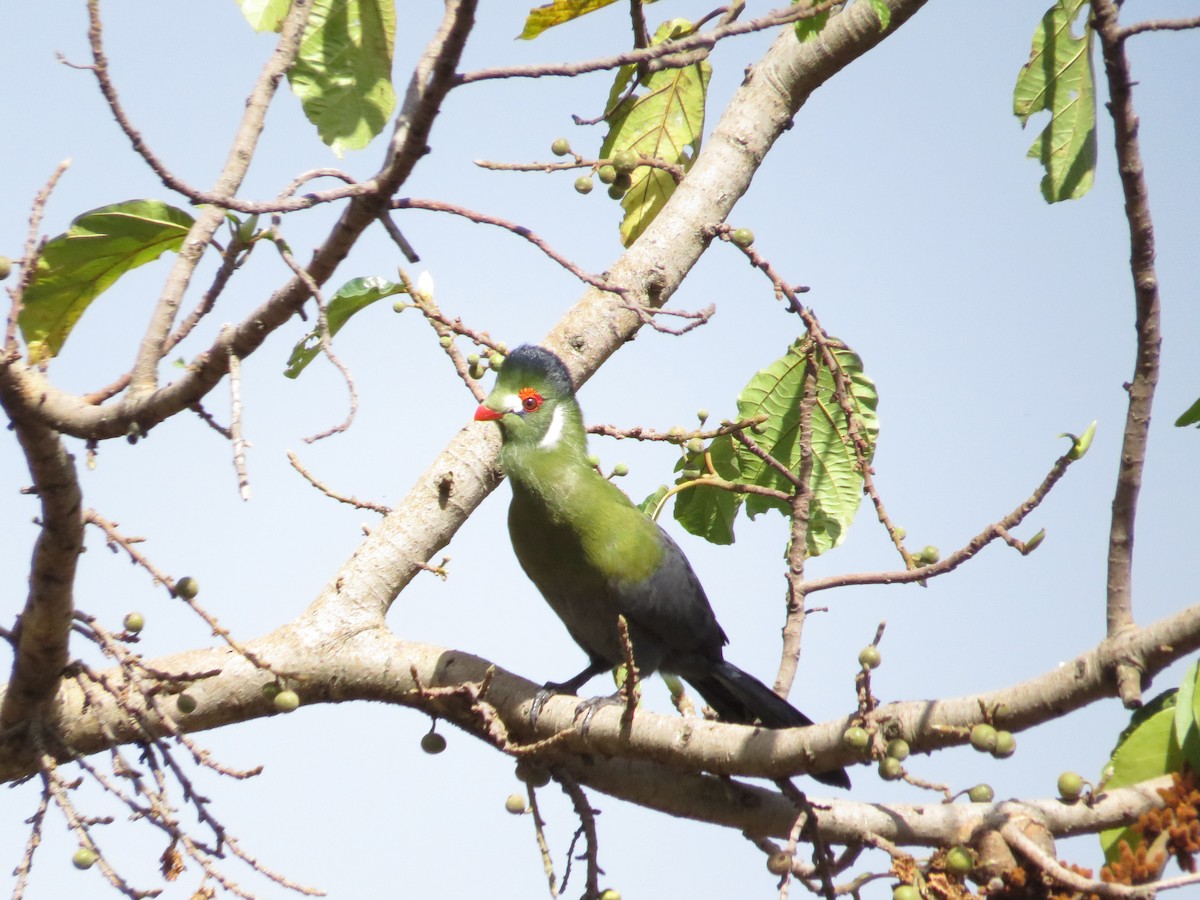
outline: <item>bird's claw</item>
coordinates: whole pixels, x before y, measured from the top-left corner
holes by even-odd
[[[531,705],[529,716],[531,726],[536,727],[537,722],[543,707],[547,700],[558,693],[558,685],[548,684],[538,690]]]

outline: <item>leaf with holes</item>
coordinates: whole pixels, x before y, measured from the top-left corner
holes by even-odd
[[[45,245],[31,282],[26,291],[18,322],[27,345],[31,362],[42,362],[58,354],[73,327],[94,300],[128,271],[157,259],[166,251],[178,251],[195,220],[186,212],[156,200],[134,200],[98,208],[78,216],[66,232],[53,238]]]
[[[1048,203],[1083,197],[1092,187],[1097,157],[1095,95],[1092,55],[1093,31],[1084,20],[1082,37],[1075,37],[1071,28],[1089,8],[1085,0],[1059,0],[1044,15],[1034,36],[1030,58],[1019,74],[1014,94],[1014,113],[1025,127],[1033,114],[1049,110],[1051,119],[1030,148],[1028,157],[1040,160],[1045,171],[1041,184],[1042,193]]]
[[[704,121],[706,94],[712,67],[706,59],[680,68],[668,68],[653,72],[638,82],[643,91],[627,97],[606,114],[610,129],[601,147],[601,157],[608,158],[621,151],[628,151],[681,167],[685,171],[690,167],[700,146]],[[623,245],[629,246],[643,233],[674,192],[676,185],[674,177],[664,169],[640,165],[632,172],[632,184],[620,202],[625,212],[620,228]],[[691,34],[695,29],[687,20],[675,19],[661,25],[651,43],[655,45]]]
[[[352,316],[381,299],[406,292],[403,286],[380,276],[368,276],[352,279],[343,285],[329,302],[326,313],[329,336],[334,336]],[[295,345],[289,359],[284,374],[290,378],[296,378],[320,352],[320,331],[315,329]]]
[[[766,414],[767,420],[748,436],[761,449],[797,476],[801,471],[801,403],[805,398],[806,375],[810,366],[816,370],[816,388],[811,417],[812,442],[811,493],[807,539],[808,556],[816,556],[840,544],[854,518],[862,496],[863,476],[843,410],[834,395],[836,381],[816,343],[807,337],[795,342],[784,356],[754,376],[738,398],[738,416],[745,419]],[[847,388],[858,434],[867,441],[866,464],[871,463],[878,431],[877,408],[878,398],[873,382],[864,374],[861,360],[853,351],[831,338],[826,343]],[[737,456],[743,482],[769,487],[792,494],[796,489],[790,480],[740,443]],[[751,518],[770,508],[790,515],[790,505],[772,498],[750,493],[744,503]]]
[[[394,5],[386,0],[315,0],[295,63],[288,74],[292,90],[300,99],[306,116],[317,128],[320,138],[340,157],[348,150],[361,149],[380,133],[388,121],[396,101],[391,79],[395,23]]]

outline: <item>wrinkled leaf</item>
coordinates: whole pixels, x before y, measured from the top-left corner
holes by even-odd
[[[800,413],[807,366],[811,364],[817,368],[816,400],[812,416],[812,467],[807,550],[814,557],[840,544],[854,518],[862,496],[863,481],[842,409],[834,398],[835,380],[814,343],[805,337],[792,345],[786,355],[755,375],[738,398],[738,415],[744,419],[765,414],[768,418],[751,437],[757,445],[797,475],[801,470]],[[831,341],[832,352],[848,383],[859,430],[870,446],[869,464],[878,431],[876,412],[878,398],[873,382],[864,374],[861,360],[854,352]],[[739,443],[738,458],[742,481],[793,493],[795,488],[785,477]],[[752,517],[769,508],[790,514],[788,503],[751,493],[745,501],[747,513]]]
[[[717,487],[700,484],[683,490],[675,495],[674,517],[688,532],[720,545],[734,543],[734,522],[743,496]],[[717,475],[727,481],[738,481],[739,475],[736,454],[729,436],[721,436],[713,440],[708,451]],[[694,460],[689,460],[686,467],[706,472],[702,453]],[[680,471],[686,466],[682,458],[675,471]],[[685,480],[681,475],[676,484]]]
[[[396,98],[391,82],[391,73],[395,26],[394,5],[386,0],[315,0],[296,61],[288,75],[292,88],[301,101],[306,116],[317,128],[320,137],[340,158],[346,150],[361,149],[383,130],[395,106]]]
[[[156,200],[134,200],[102,207],[83,214],[74,220],[68,230],[47,242],[25,297],[19,323],[32,362],[41,362],[58,354],[71,330],[93,300],[127,272],[156,259],[165,252],[178,250],[194,221],[188,213]]]
[[[394,295],[405,293],[404,287],[380,276],[369,276],[352,279],[342,286],[328,304],[326,315],[330,337],[335,335],[352,316],[379,300]],[[320,352],[320,331],[315,329],[293,347],[284,374],[290,378],[296,378]]]
[[[523,30],[518,39],[531,40],[548,29],[612,4],[616,0],[553,0],[553,2],[531,9],[528,14]]]
[[[1045,171],[1040,187],[1047,203],[1083,197],[1092,187],[1097,154],[1095,123],[1095,94],[1092,55],[1093,32],[1089,25],[1084,23],[1082,37],[1075,37],[1071,27],[1088,7],[1085,0],[1059,0],[1044,16],[1034,36],[1030,58],[1019,74],[1014,94],[1014,113],[1025,127],[1033,114],[1050,111],[1051,119],[1030,148],[1028,156],[1040,160]]]
[[[1194,424],[1200,427],[1200,399],[1197,399],[1175,422],[1176,427],[1183,427]]]
[[[608,112],[609,131],[602,144],[601,156],[606,158],[625,150],[680,166],[685,171],[690,167],[700,146],[704,121],[705,103],[711,67],[707,59],[687,67],[655,71],[638,83],[642,91],[627,98]],[[676,186],[674,178],[663,169],[640,165],[632,174],[632,185],[620,202],[625,213],[620,228],[623,245],[629,246],[642,234],[673,193]],[[675,19],[661,25],[651,42],[655,45],[692,33],[693,27],[687,20]],[[620,72],[612,96],[619,96]]]
[[[290,8],[291,0],[237,0],[243,14],[253,29],[259,32],[269,31],[278,32]]]

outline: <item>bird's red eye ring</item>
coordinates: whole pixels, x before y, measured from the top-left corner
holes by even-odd
[[[544,401],[540,394],[535,390],[529,387],[520,389],[519,394],[522,407],[525,412],[534,412],[541,406]]]

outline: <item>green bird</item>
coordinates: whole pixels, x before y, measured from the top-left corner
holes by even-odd
[[[679,675],[693,686],[723,721],[779,728],[811,725],[811,720],[754,677],[725,660],[722,647],[729,642],[692,567],[672,538],[587,461],[586,430],[568,371],[555,353],[527,344],[512,351],[502,365],[494,389],[475,413],[475,420],[497,421],[502,433],[501,465],[513,489],[508,521],[513,548],[522,567],[589,659],[586,669],[564,682],[548,682],[534,705],[534,718],[547,697],[554,693],[577,694],[587,681],[626,662],[618,627],[618,615],[626,621],[635,664],[643,677],[658,671]],[[845,770],[837,769],[812,775],[818,780],[838,788],[851,786]],[[618,695],[580,704],[589,713]]]

